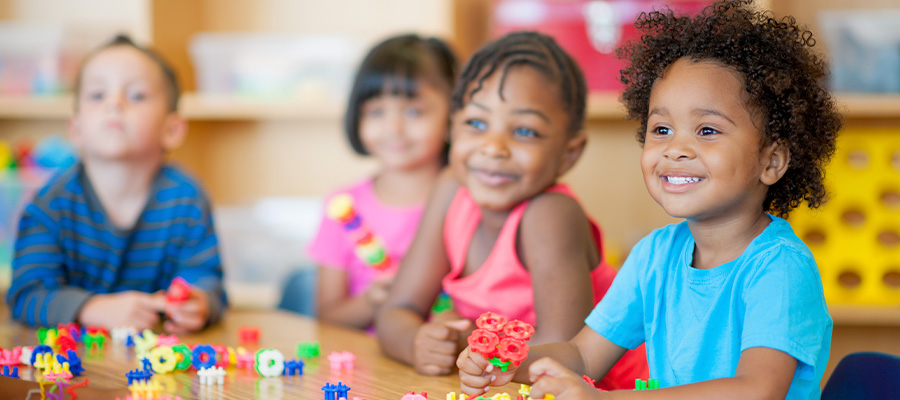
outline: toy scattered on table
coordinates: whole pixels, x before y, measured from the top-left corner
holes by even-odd
[[[239,328],[238,332],[239,340],[242,345],[254,345],[258,343],[259,339],[259,328],[255,327],[246,326]]]
[[[303,375],[303,368],[305,364],[300,358],[295,360],[291,360],[285,361],[284,366],[284,370],[283,375],[287,375],[291,376],[298,375]]]
[[[157,336],[157,346],[174,346],[180,343],[180,339],[174,334],[168,335],[161,335],[163,334]]]
[[[644,381],[640,379],[635,379],[635,387],[634,391],[648,390],[657,389],[660,387],[658,380],[651,378],[648,381]]]
[[[79,396],[75,393],[75,389],[83,387],[87,387],[87,386],[89,382],[89,378],[86,377],[83,381],[77,384],[71,385],[66,389],[66,391],[70,396],[72,400],[76,399]]]
[[[0,366],[16,366],[21,364],[21,356],[22,348],[17,346],[11,349],[0,349]]]
[[[69,371],[75,376],[80,376],[84,370],[81,360],[77,355],[77,353],[73,350],[67,350],[65,356],[61,354],[56,354],[57,362],[61,364],[69,364]]]
[[[135,369],[126,373],[127,383],[128,385],[132,385],[134,382],[141,381],[146,381],[150,379],[153,375],[151,371],[144,369]]]
[[[333,352],[329,354],[328,359],[332,370],[338,370],[343,369],[352,370],[353,368],[356,357],[352,352],[348,351],[344,351],[340,352]]]
[[[48,354],[52,355],[52,350],[49,346],[45,345],[38,345],[33,348],[29,353],[30,356],[27,364],[35,367],[39,367],[35,364],[42,358],[41,354]]]
[[[248,351],[242,347],[238,347],[237,351],[236,362],[236,368],[250,369],[254,368],[255,364],[255,354]]]
[[[406,393],[402,396],[400,400],[427,400],[427,394],[426,392],[422,392],[418,394],[413,391],[411,391]]]
[[[86,350],[89,349],[93,351],[102,351],[103,346],[105,341],[105,337],[102,333],[96,332],[98,333],[89,333],[82,335],[82,339],[85,346]]]
[[[326,385],[321,388],[324,392],[324,400],[337,400],[341,398],[347,399],[348,395],[347,394],[351,388],[347,386],[340,382],[336,385],[326,382]]]
[[[285,361],[283,354],[279,351],[275,349],[261,349],[256,352],[256,369],[259,374],[264,377],[274,377],[282,375],[283,371],[284,371]]]
[[[216,365],[216,353],[212,346],[208,345],[196,345],[192,351],[192,364],[195,369],[200,370],[204,368],[210,368]]]
[[[129,384],[129,389],[133,397],[138,398],[153,399],[157,398],[161,389],[160,385],[158,382],[151,380],[146,380],[144,381],[137,381],[130,385]]]
[[[158,346],[151,350],[149,354],[149,363],[150,361],[152,371],[156,373],[163,374],[167,373],[175,369],[177,363],[175,353],[171,346]]]
[[[2,368],[2,372],[0,372],[0,376],[3,376],[13,378],[19,378],[18,370],[18,366],[9,367],[11,366],[3,366]]]
[[[226,373],[224,369],[220,367],[214,367],[210,368],[204,368],[198,371],[197,374],[199,376],[201,385],[223,385]]]
[[[137,335],[136,329],[129,327],[116,327],[111,330],[111,339],[114,344],[126,344],[130,337]],[[133,340],[132,343],[133,346]]]
[[[348,194],[341,194],[334,197],[329,203],[326,212],[329,218],[341,224],[355,247],[354,251],[359,259],[378,271],[385,271],[392,266],[392,261],[382,242],[365,224],[362,218],[354,208],[352,197]]]
[[[529,347],[525,342],[533,335],[534,329],[530,324],[517,320],[507,322],[506,318],[491,312],[485,312],[476,321],[477,328],[469,336],[467,342],[472,350],[480,353],[494,365],[505,372],[510,362],[516,366],[527,358]]]
[[[20,352],[20,364],[25,365],[31,365],[32,363],[31,359],[33,352],[33,348],[29,346],[22,346]]]
[[[149,352],[153,348],[157,346],[158,342],[158,336],[149,329],[144,329],[140,335],[132,336],[133,341],[136,353],[138,357],[145,357]]]
[[[171,347],[174,354],[175,360],[175,369],[182,371],[187,370],[192,364],[192,354],[191,350],[187,345],[183,344],[178,344]]]
[[[320,344],[317,342],[299,342],[297,345],[297,357],[302,358],[308,359],[320,356]]]

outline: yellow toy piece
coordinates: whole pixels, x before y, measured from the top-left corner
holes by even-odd
[[[842,132],[837,141],[837,151],[826,173],[826,186],[829,193],[829,201],[817,210],[811,210],[804,204],[791,213],[790,222],[795,232],[810,248],[820,269],[826,300],[831,304],[876,305],[900,305],[900,131],[884,129],[855,129]]]
[[[152,349],[149,353],[149,358],[153,371],[159,374],[165,374],[175,369],[177,362],[175,353],[171,346],[160,346]]]

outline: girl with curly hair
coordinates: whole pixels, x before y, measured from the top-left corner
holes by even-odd
[[[827,66],[809,50],[815,40],[793,18],[775,19],[771,14],[754,9],[750,0],[730,0],[713,4],[696,17],[678,16],[668,9],[640,15],[635,25],[645,32],[640,39],[623,47],[619,53],[631,63],[620,76],[626,87],[623,97],[630,118],[640,121],[639,140],[643,147],[641,166],[647,190],[668,214],[686,221],[654,231],[635,246],[607,294],[586,320],[586,326],[569,342],[533,347],[526,363],[503,372],[493,367],[478,354],[465,350],[458,359],[463,392],[473,395],[510,381],[533,382],[532,397],[554,394],[558,400],[593,398],[668,398],[719,399],[766,398],[817,399],[830,348],[832,324],[824,299],[821,278],[811,252],[783,218],[804,199],[813,208],[825,201],[824,168],[833,152],[841,121],[832,98],[823,85]],[[606,393],[596,391],[582,380],[581,374],[594,379],[604,376],[611,365],[628,349],[646,343],[651,375],[660,382],[660,390]]]

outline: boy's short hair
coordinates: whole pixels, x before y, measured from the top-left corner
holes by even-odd
[[[549,78],[558,80],[560,84],[561,100],[570,117],[569,133],[573,134],[582,130],[585,121],[587,89],[583,73],[575,60],[559,46],[552,37],[536,32],[522,31],[508,34],[485,45],[474,54],[464,68],[451,100],[451,114],[462,108],[467,100],[482,88],[483,81],[498,71],[505,77],[511,67],[525,65],[534,68]],[[477,82],[475,87],[469,88],[471,82]]]
[[[348,105],[344,121],[345,132],[353,150],[360,155],[370,155],[363,144],[359,134],[362,106],[368,100],[383,95],[386,89],[391,90],[391,94],[412,98],[418,94],[418,81],[423,80],[440,89],[445,88],[448,93],[452,91],[457,68],[457,61],[453,52],[445,42],[437,38],[424,38],[414,34],[404,34],[386,39],[373,47],[365,57],[356,74],[349,98]],[[449,145],[443,151],[445,161]]]
[[[91,52],[83,61],[76,77],[75,86],[75,108],[77,112],[79,106],[78,99],[81,89],[83,71],[88,62],[98,54],[103,51],[110,48],[120,46],[127,46],[139,51],[150,59],[155,65],[159,67],[163,75],[165,84],[168,91],[167,102],[169,112],[177,112],[180,93],[180,88],[178,79],[173,68],[156,52],[150,48],[138,45],[129,37],[123,34],[119,34],[105,44]]]
[[[630,63],[619,78],[626,85],[622,98],[630,118],[641,122],[636,138],[643,144],[646,135],[650,94],[655,82],[676,60],[685,57],[698,61],[711,61],[735,70],[742,76],[744,88],[749,95],[748,104],[752,113],[762,121],[763,144],[780,142],[790,150],[790,162],[785,175],[769,188],[763,204],[763,210],[783,217],[805,200],[812,209],[825,203],[824,169],[835,150],[835,139],[843,123],[834,101],[823,82],[829,70],[825,62],[810,51],[815,42],[810,31],[799,25],[792,16],[777,20],[772,13],[753,9],[751,0],[726,0],[710,5],[694,18],[676,15],[669,9],[640,14],[634,26],[643,31],[641,38],[620,48],[619,55]]]

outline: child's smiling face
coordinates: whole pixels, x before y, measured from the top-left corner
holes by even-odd
[[[467,99],[462,108],[452,116],[450,165],[455,176],[470,192],[477,203],[486,209],[505,210],[541,192],[553,184],[559,176],[572,166],[583,148],[585,136],[568,132],[570,114],[562,107],[559,85],[531,66],[512,66],[504,76],[500,68],[485,80],[480,90]],[[472,82],[469,87],[477,87],[477,82]]]
[[[682,58],[671,65],[661,78],[656,81],[651,92],[646,136],[641,159],[642,170],[646,186],[654,200],[662,206],[669,215],[694,221],[726,221],[743,213],[761,213],[768,186],[774,184],[783,175],[772,168],[773,152],[777,145],[764,143],[761,130],[762,122],[749,110],[739,74],[735,71],[710,61],[694,61]]]

